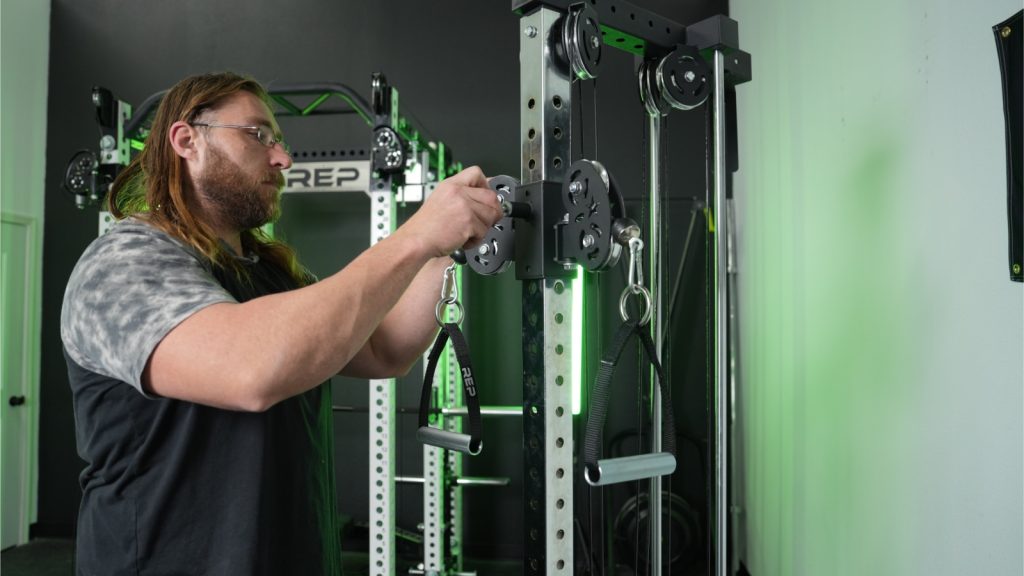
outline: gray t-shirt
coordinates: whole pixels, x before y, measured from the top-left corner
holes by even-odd
[[[331,397],[329,382],[281,402],[262,413],[238,412],[142,394],[140,378],[148,358],[161,339],[183,320],[210,304],[245,300],[297,287],[286,272],[257,258],[241,260],[246,276],[215,266],[182,243],[142,221],[128,219],[89,246],[73,272],[66,292],[61,324],[74,407],[78,453],[87,464],[80,477],[83,492],[77,531],[76,567],[79,575],[198,574],[223,575],[340,574],[339,532],[336,520]]]
[[[116,224],[109,232],[92,243],[84,253],[69,279],[61,315],[61,336],[69,357],[85,369],[129,383],[141,391],[141,376],[150,355],[163,337],[181,322],[204,307],[217,303],[238,301],[214,278],[212,264],[176,239],[141,221],[130,219]]]

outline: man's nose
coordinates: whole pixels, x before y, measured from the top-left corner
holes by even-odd
[[[271,149],[271,165],[281,170],[285,170],[291,167],[293,163],[292,157],[285,149],[281,143],[276,143]]]

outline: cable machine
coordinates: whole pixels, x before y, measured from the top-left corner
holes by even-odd
[[[620,334],[639,333],[651,360],[651,453],[622,458],[599,460],[604,408],[592,410],[586,429],[584,479],[591,485],[649,479],[649,510],[662,511],[662,476],[673,472],[671,411],[664,409],[659,358],[662,351],[662,281],[660,236],[665,223],[660,198],[661,119],[673,109],[689,110],[710,99],[713,112],[713,184],[706,200],[711,255],[707,279],[708,300],[715,319],[708,331],[713,367],[709,372],[710,419],[714,422],[712,449],[714,491],[709,504],[713,521],[710,555],[715,574],[723,576],[737,567],[728,557],[729,363],[727,253],[731,229],[727,206],[726,93],[750,78],[750,56],[739,49],[737,23],[721,15],[685,27],[625,2],[574,2],[570,0],[513,0],[512,8],[520,17],[520,111],[521,169],[519,181],[507,178],[493,183],[506,215],[467,262],[479,274],[496,274],[514,265],[516,278],[522,281],[524,464],[524,575],[573,573],[575,449],[571,414],[574,334],[572,329],[582,312],[572,306],[578,269],[594,273],[613,267],[626,247],[629,251],[629,282],[620,300],[620,313],[627,328]],[[645,287],[639,226],[629,219],[613,179],[598,161],[570,159],[572,84],[597,77],[603,45],[628,50],[641,58],[636,80],[649,120],[650,197]],[[648,557],[654,575],[662,574],[662,517],[651,513]],[[603,358],[599,381],[609,379],[622,347]],[[629,319],[625,304],[630,297],[640,298],[641,318]]]
[[[730,342],[730,252],[733,229],[728,196],[727,95],[750,78],[750,56],[739,49],[737,23],[721,15],[684,26],[622,1],[513,0],[512,9],[520,18],[520,117],[521,167],[519,178],[500,176],[490,180],[506,214],[477,250],[466,255],[466,266],[484,276],[513,269],[522,286],[523,409],[480,408],[482,414],[523,416],[524,500],[524,575],[573,573],[576,530],[573,507],[575,486],[643,480],[648,483],[648,510],[662,511],[662,477],[675,471],[671,413],[658,360],[663,352],[661,237],[665,224],[661,196],[662,119],[674,109],[688,110],[709,102],[712,109],[713,181],[706,200],[710,254],[706,287],[709,306],[709,356],[714,358],[708,385],[712,472],[710,564],[718,576],[737,571],[736,557],[730,558],[729,474],[731,401]],[[462,574],[460,486],[507,484],[507,479],[462,478],[461,453],[451,441],[461,437],[467,409],[455,352],[438,356],[436,376],[425,385],[434,432],[423,429],[423,478],[398,478],[395,474],[395,380],[373,380],[369,382],[370,492],[370,574],[395,575],[395,482],[423,482],[424,549],[422,567],[413,572],[433,575]],[[372,129],[370,159],[296,163],[286,176],[286,191],[365,191],[370,199],[370,244],[380,241],[396,228],[396,203],[422,201],[439,181],[458,169],[442,143],[428,141],[398,113],[398,94],[381,75],[373,76],[371,103],[342,84],[272,84],[267,88],[282,117],[356,112]],[[651,396],[651,452],[623,458],[601,458],[603,411],[592,405],[583,442],[574,439],[572,388],[580,364],[573,354],[580,338],[582,274],[606,271],[625,258],[629,268],[628,283],[620,299],[623,341],[635,335],[642,341],[651,365],[646,383]],[[650,204],[646,229],[630,219],[614,178],[597,159],[571,159],[572,84],[597,78],[605,46],[627,50],[640,58],[635,78],[648,119]],[[70,161],[64,183],[80,207],[100,201],[132,149],[141,149],[147,132],[145,125],[163,94],[155,94],[140,105],[138,113],[103,89],[94,89],[93,98],[102,132],[100,152],[82,151]],[[662,574],[662,514],[650,514],[649,556],[653,575]],[[598,378],[610,379],[622,347],[606,355]],[[439,302],[438,322],[454,322],[452,309],[442,313]],[[641,313],[631,319],[628,302],[635,301]],[[109,217],[100,213],[100,232],[110,224]],[[326,106],[340,99],[346,105],[339,109]],[[296,98],[312,98],[301,106]]]

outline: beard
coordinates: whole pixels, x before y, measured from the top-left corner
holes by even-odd
[[[248,173],[219,149],[212,146],[209,149],[209,161],[206,170],[196,178],[196,185],[212,215],[221,226],[240,231],[256,228],[277,220],[280,214],[280,192],[284,184],[284,177],[280,172],[269,170],[257,176]]]

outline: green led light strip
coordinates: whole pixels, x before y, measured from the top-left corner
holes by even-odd
[[[581,267],[577,267],[576,277],[571,280],[572,307],[571,316],[572,320],[571,333],[571,357],[572,371],[571,375],[572,397],[572,415],[578,415],[581,411],[581,396],[584,359],[583,340],[584,286],[584,279]]]

